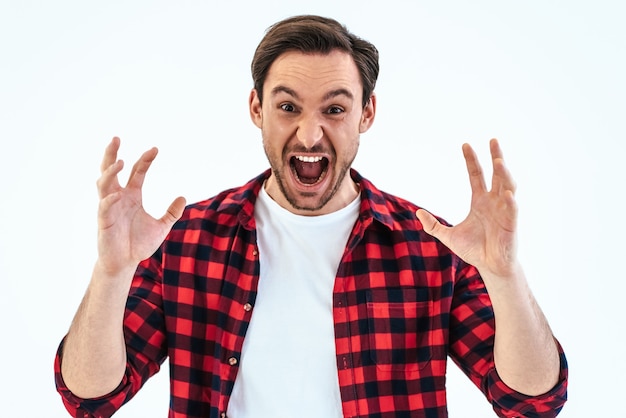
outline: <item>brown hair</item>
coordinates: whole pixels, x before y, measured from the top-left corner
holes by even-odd
[[[349,53],[352,57],[359,71],[363,88],[363,108],[367,105],[374,90],[379,71],[378,51],[374,45],[358,37],[347,30],[346,26],[333,19],[311,15],[302,15],[288,18],[272,25],[268,30],[256,49],[251,66],[254,87],[257,91],[259,100],[262,100],[263,92],[263,85],[271,64],[282,54],[288,51],[294,50],[306,53],[318,53],[327,54],[337,49]]]

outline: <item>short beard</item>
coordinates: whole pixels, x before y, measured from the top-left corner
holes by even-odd
[[[288,150],[284,149],[280,159],[274,157],[271,151],[264,141],[264,149],[272,170],[272,173],[275,177],[278,186],[285,199],[295,210],[299,211],[314,212],[322,209],[336,194],[349,171],[356,156],[356,149],[352,154],[352,158],[348,161],[344,161],[339,171],[331,190],[326,194],[322,196],[317,206],[302,206],[298,204],[296,196],[290,194],[285,185],[284,176],[284,172],[278,168],[277,163],[285,161]],[[332,160],[336,160],[336,153],[333,148],[330,153],[331,157],[330,165]],[[301,150],[311,152],[322,151],[314,147],[310,150]],[[286,170],[292,170],[289,161],[285,167]],[[306,192],[303,197],[311,197],[312,195],[306,196]],[[358,150],[358,141],[356,147]]]
[[[294,209],[301,211],[307,211],[312,212],[320,210],[334,197],[348,172],[351,166],[351,162],[343,165],[330,192],[322,196],[317,206],[302,206],[298,204],[296,198],[289,193],[284,185],[282,174],[282,171],[278,170],[272,170],[279,188],[287,201]],[[306,193],[302,194],[306,197]]]

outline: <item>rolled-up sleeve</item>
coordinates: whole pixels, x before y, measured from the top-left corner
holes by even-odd
[[[494,367],[484,380],[484,390],[490,400],[495,411],[501,417],[536,417],[547,418],[556,417],[563,407],[567,399],[567,390],[568,374],[567,361],[563,350],[561,346],[557,341],[560,359],[560,367],[559,380],[552,390],[544,394],[536,396],[531,396],[525,395],[514,390],[509,387],[500,379]]]
[[[493,352],[495,337],[495,318],[489,297],[481,277],[476,269],[461,262],[452,305],[450,325],[450,357],[483,393],[499,417],[532,417],[549,418],[556,417],[563,407],[567,399],[568,366],[564,351],[559,342],[555,340],[560,358],[560,370],[558,382],[553,389],[542,395],[530,396],[517,392],[505,384],[500,378],[496,370]]]
[[[61,364],[64,339],[60,345],[55,358],[54,367],[56,388],[62,399],[63,404],[71,416],[77,418],[106,418],[110,417],[125,403],[132,398],[142,385],[141,377],[136,374],[130,367],[127,367],[126,372],[120,384],[113,392],[101,397],[90,399],[81,398],[73,394],[67,387],[63,379],[61,372]]]
[[[112,392],[102,397],[91,399],[83,399],[73,394],[67,387],[61,373],[61,368],[65,338],[61,342],[57,351],[54,363],[55,384],[65,407],[72,417],[91,418],[104,418],[109,417],[134,396],[148,379],[159,371],[161,365],[166,358],[165,336],[160,278],[160,253],[158,252],[150,259],[146,260],[139,265],[132,284],[125,310],[124,325],[124,332],[126,344],[127,360],[126,372],[119,386]]]

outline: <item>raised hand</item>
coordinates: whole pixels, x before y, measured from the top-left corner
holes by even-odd
[[[97,182],[100,199],[98,214],[98,264],[102,271],[114,276],[129,269],[134,269],[140,261],[151,256],[162,242],[173,225],[182,215],[186,202],[183,197],[176,198],[169,207],[166,213],[159,219],[155,219],[144,210],[142,203],[142,188],[147,171],[157,155],[157,149],[153,148],[143,153],[133,167],[125,188],[120,185],[118,177],[124,166],[123,161],[117,159],[121,139],[115,137],[106,148],[101,167],[101,176]]]
[[[484,175],[476,155],[470,145],[464,143],[463,151],[469,176],[472,193],[470,212],[464,220],[456,226],[448,227],[440,223],[427,211],[420,209],[416,215],[423,224],[425,231],[438,239],[466,262],[477,267],[483,276],[510,277],[516,273],[517,266],[516,247],[517,206],[514,197],[516,186],[504,162],[502,152],[497,139],[492,139],[490,143],[493,171],[491,189],[487,190]]]
[[[488,291],[497,323],[493,349],[495,366],[501,379],[510,387],[529,396],[536,396],[547,392],[558,382],[560,366],[559,354],[550,328],[529,287],[522,269],[517,259],[516,249],[517,207],[514,197],[515,184],[504,162],[501,149],[496,139],[491,139],[490,146],[493,168],[492,187],[488,191],[483,173],[475,153],[467,143],[463,148],[472,191],[470,212],[460,224],[450,227],[440,224],[431,214],[421,209],[417,211],[417,216],[422,223],[426,232],[434,236],[464,260],[478,269]]]

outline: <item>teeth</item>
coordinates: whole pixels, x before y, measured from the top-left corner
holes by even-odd
[[[295,158],[303,162],[312,163],[321,161],[323,157],[317,156],[296,156]]]

